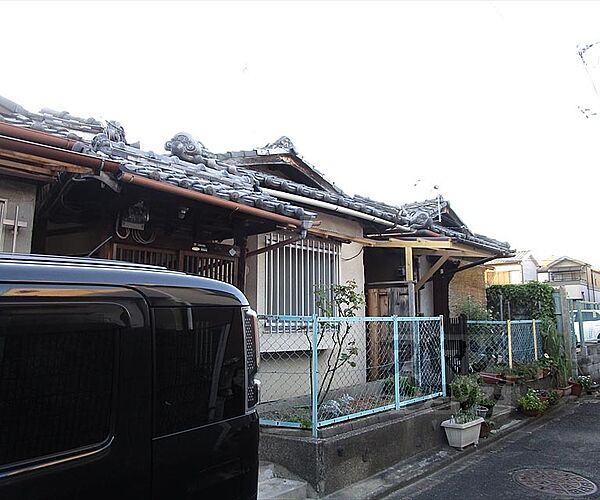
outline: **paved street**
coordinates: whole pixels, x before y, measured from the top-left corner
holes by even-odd
[[[553,473],[550,469],[574,473],[600,485],[600,398],[587,398],[568,404],[557,410],[553,419],[533,424],[513,433],[495,445],[468,456],[464,459],[387,497],[388,500],[397,499],[431,500],[440,499],[494,499],[505,498],[534,499],[563,498],[600,498],[600,491],[593,492],[593,485],[574,476],[560,472]],[[545,478],[547,482],[542,485],[547,491],[555,483],[562,492],[561,496],[531,489],[519,484],[518,480],[531,484]],[[541,471],[520,471],[524,469],[545,469]],[[581,493],[591,493],[585,496]]]

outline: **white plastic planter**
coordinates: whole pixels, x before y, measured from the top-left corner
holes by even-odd
[[[450,446],[461,449],[471,444],[478,444],[481,425],[485,419],[480,417],[472,421],[462,424],[454,423],[452,419],[446,420],[441,423],[441,426],[445,428],[447,439]]]

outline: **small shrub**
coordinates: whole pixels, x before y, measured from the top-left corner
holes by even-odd
[[[553,389],[548,393],[548,403],[551,405],[556,405],[560,399],[561,397],[560,393],[557,390]]]
[[[547,409],[548,403],[542,400],[537,392],[533,389],[529,388],[526,393],[517,400],[517,404],[519,408],[525,411],[536,412],[543,412]]]
[[[471,375],[457,375],[450,385],[452,397],[461,404],[461,409],[468,410],[475,406],[480,398],[480,388],[476,377]]]
[[[580,384],[582,386],[583,390],[588,391],[590,388],[592,384],[592,380],[590,376],[582,375],[581,375],[577,377],[576,382]]]
[[[474,410],[470,409],[471,410],[466,410],[460,409],[456,414],[452,416],[452,422],[459,424],[464,424],[472,421],[479,418]]]
[[[494,407],[497,403],[496,400],[487,397],[482,394],[479,400],[478,404],[489,409]]]

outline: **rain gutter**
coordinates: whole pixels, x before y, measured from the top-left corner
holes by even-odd
[[[413,230],[408,227],[396,224],[390,221],[373,216],[351,209],[343,207],[330,203],[285,192],[274,190],[267,188],[260,188],[265,192],[277,198],[283,199],[310,206],[336,212],[364,220],[387,226],[388,227],[398,229],[404,232],[413,232]]]

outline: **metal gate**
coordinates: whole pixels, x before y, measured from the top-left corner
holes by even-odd
[[[467,344],[468,340],[467,335],[467,323],[466,316],[462,315],[458,317],[449,318],[448,324],[446,328],[444,343],[445,357],[446,366],[450,369],[453,374],[464,374],[468,373],[468,365],[469,367]]]
[[[117,260],[165,267],[172,270],[180,271],[229,283],[237,286],[238,253],[232,256],[231,253],[210,251],[200,252],[154,248],[131,245],[115,244],[113,251],[113,258]]]

